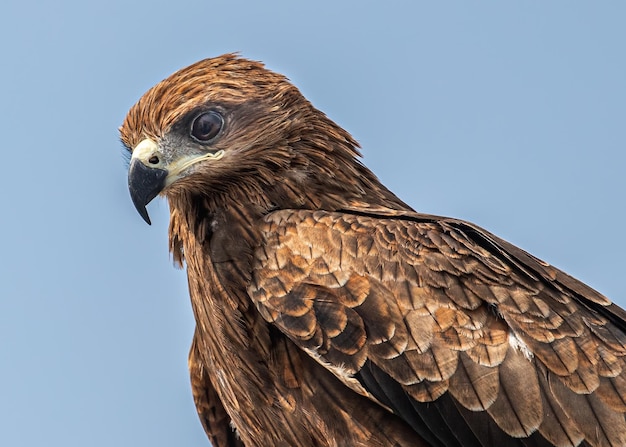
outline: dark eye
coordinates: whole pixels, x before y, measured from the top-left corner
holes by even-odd
[[[222,127],[223,123],[223,118],[217,111],[210,111],[201,114],[195,118],[191,126],[191,136],[201,142],[206,142],[214,138],[218,134]]]

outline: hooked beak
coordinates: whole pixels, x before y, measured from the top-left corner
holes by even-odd
[[[166,185],[166,179],[169,173],[168,170],[159,167],[161,161],[157,154],[157,144],[153,141],[149,139],[145,139],[138,144],[133,151],[128,176],[128,185],[131,198],[138,212],[147,224],[151,224],[150,218],[146,209],[146,205],[160,193]]]
[[[160,151],[157,143],[150,139],[144,139],[133,149],[128,176],[128,184],[131,198],[137,210],[146,223],[152,224],[145,206],[164,189],[179,179],[188,175],[190,167],[200,162],[220,160],[224,155],[224,150],[219,150],[212,152],[180,153],[175,159],[168,162]]]

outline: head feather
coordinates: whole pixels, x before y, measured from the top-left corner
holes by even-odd
[[[217,57],[202,60],[176,72],[150,89],[130,110],[120,130],[122,141],[130,150],[144,138],[159,139],[187,112],[203,104],[211,102],[238,104],[254,98],[261,98],[280,95],[289,90],[296,90],[284,76],[267,70],[262,63],[245,59],[232,53]]]

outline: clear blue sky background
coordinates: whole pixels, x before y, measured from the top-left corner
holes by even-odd
[[[161,200],[149,206],[154,226],[147,227],[132,207],[126,187],[126,169],[117,130],[130,106],[154,83],[196,60],[235,50],[287,75],[315,105],[348,130],[362,143],[365,161],[390,188],[420,211],[453,216],[473,221],[589,283],[622,305],[626,305],[625,269],[626,181],[626,2],[527,1],[523,2],[219,1],[76,1],[36,2],[5,0],[0,7],[2,171],[0,296],[0,446],[208,446],[193,406],[185,362],[193,326],[184,272],[174,269],[167,250],[167,205]]]

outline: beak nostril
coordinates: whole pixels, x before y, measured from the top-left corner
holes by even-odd
[[[151,164],[155,165],[159,163],[159,158],[157,156],[153,156],[149,158],[148,162]]]

